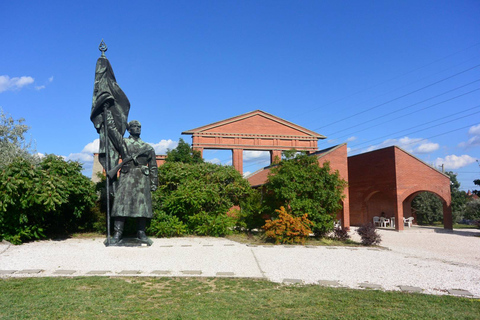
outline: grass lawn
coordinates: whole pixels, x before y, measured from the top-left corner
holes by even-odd
[[[439,296],[338,288],[329,288],[318,286],[286,286],[261,280],[214,278],[154,278],[126,277],[118,278],[96,277],[69,278],[13,278],[0,280],[0,319],[480,319],[480,300],[446,296]]]

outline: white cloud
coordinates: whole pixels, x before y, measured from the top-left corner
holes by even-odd
[[[159,155],[165,155],[167,151],[167,149],[173,149],[177,147],[178,143],[177,141],[174,141],[170,139],[168,140],[162,139],[160,142],[156,143],[149,143],[154,149],[156,154]]]
[[[47,87],[44,85],[40,85],[42,86],[35,86],[35,90],[39,91],[40,90],[44,89]]]
[[[10,90],[18,90],[25,86],[26,86],[33,83],[35,79],[29,76],[16,77],[10,78],[10,77],[6,75],[2,75],[1,77],[0,75],[0,92],[2,92]]]
[[[93,154],[85,153],[81,152],[83,153],[71,153],[68,157],[67,155],[66,160],[70,160],[77,161],[84,163],[89,162],[93,162]]]
[[[429,143],[423,143],[419,145],[419,146],[415,148],[414,153],[420,154],[424,154],[433,152],[439,149],[439,144],[435,143],[427,142]]]
[[[405,137],[398,139],[390,139],[386,140],[380,144],[371,146],[364,151],[367,152],[395,145],[411,153],[417,154],[421,154],[430,153],[439,149],[439,144],[435,143],[428,142],[427,140],[420,138],[414,138]]]
[[[49,83],[53,82],[54,77],[52,76],[48,79],[48,82],[51,82]]]
[[[81,152],[84,153],[88,153],[92,154],[94,153],[98,153],[99,149],[99,139],[95,139],[95,140],[89,143],[85,146]]]
[[[247,171],[243,173],[243,176],[244,178],[250,175],[252,173],[249,171]]]
[[[453,155],[449,155],[444,158],[437,158],[434,163],[437,167],[441,166],[443,164],[446,170],[447,169],[456,169],[464,167],[476,161],[476,159],[468,155],[463,155],[459,156]]]
[[[345,141],[350,142],[354,141],[358,138],[354,136],[353,136],[346,139],[348,140]]]
[[[464,148],[475,147],[480,146],[480,123],[479,125],[473,126],[468,130],[468,134],[470,135],[474,135],[466,142],[462,142],[458,144],[459,147]]]
[[[480,135],[480,123],[479,125],[473,126],[469,129],[468,133],[471,135]]]
[[[243,160],[244,162],[253,161],[259,161],[270,160],[270,155],[269,151],[253,151],[247,150],[243,152]]]
[[[212,158],[214,159],[205,160],[206,162],[214,164],[221,164],[221,163],[220,159],[216,158]]]

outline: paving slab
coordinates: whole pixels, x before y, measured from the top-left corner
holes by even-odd
[[[73,270],[57,270],[53,273],[59,275],[71,275],[75,273],[77,271]]]
[[[37,274],[42,272],[44,270],[40,269],[23,269],[25,270],[21,270],[16,273],[18,274]]]
[[[103,270],[93,270],[88,272],[87,273],[87,274],[94,275],[104,275],[108,273],[111,273],[111,271]]]
[[[324,286],[329,286],[336,287],[341,286],[339,281],[325,280],[319,280],[318,283],[319,285]]]
[[[283,279],[282,283],[283,282],[285,284],[303,284],[303,280],[301,279]]]
[[[225,277],[232,277],[236,274],[233,272],[218,272],[217,271],[216,276]]]
[[[123,270],[119,272],[118,273],[118,274],[123,275],[132,275],[139,274],[142,272],[139,270]]]
[[[466,290],[460,289],[451,289],[447,291],[452,295],[463,296],[473,296],[473,294]]]
[[[16,272],[18,270],[0,270],[0,274],[4,274],[4,275],[8,274],[12,274]]]
[[[381,289],[383,289],[381,285],[377,284],[369,283],[359,283],[359,287],[367,289],[383,290]]]
[[[202,273],[202,271],[200,270],[182,270],[181,273],[185,275],[201,275]]]
[[[406,286],[400,285],[399,287],[401,291],[405,292],[414,293],[419,293],[423,291],[423,289],[418,287],[410,286]]]

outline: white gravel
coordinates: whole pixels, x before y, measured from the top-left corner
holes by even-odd
[[[452,289],[467,290],[476,297],[480,297],[480,230],[445,232],[441,229],[417,227],[401,232],[378,230],[382,237],[381,248],[278,246],[264,246],[252,247],[221,238],[188,238],[154,239],[152,247],[105,247],[102,239],[69,239],[61,241],[40,241],[17,246],[0,243],[0,277],[58,276],[59,270],[73,270],[73,276],[86,276],[92,271],[105,270],[107,276],[118,276],[123,271],[138,271],[140,276],[204,276],[209,277],[227,275],[237,277],[264,278],[276,282],[282,282],[286,279],[297,279],[309,285],[322,280],[338,281],[342,286],[357,288],[363,283],[378,284],[385,290],[400,290],[399,286],[420,287],[425,293],[445,294]],[[39,273],[18,273],[30,269],[41,269]],[[352,227],[352,237],[358,237]]]

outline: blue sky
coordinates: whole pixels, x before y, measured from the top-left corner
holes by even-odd
[[[191,136],[181,136],[181,132],[258,109],[265,111],[327,136],[326,140],[319,141],[319,150],[347,141],[351,155],[390,145],[398,145],[428,163],[456,172],[464,190],[473,189],[473,179],[480,178],[480,167],[476,161],[480,154],[480,1],[233,1],[2,1],[0,5],[0,34],[2,41],[0,57],[0,107],[14,118],[25,118],[38,152],[55,154],[83,161],[86,175],[91,173],[91,154],[97,134],[89,119],[96,59],[100,56],[98,46],[103,37],[108,47],[107,55],[114,69],[117,80],[131,102],[130,118],[142,121],[142,139],[156,146],[157,154],[175,146],[180,137],[191,144]],[[268,162],[266,154],[245,152],[244,171],[252,172]],[[206,160],[228,164],[232,159],[229,151],[205,151]]]

